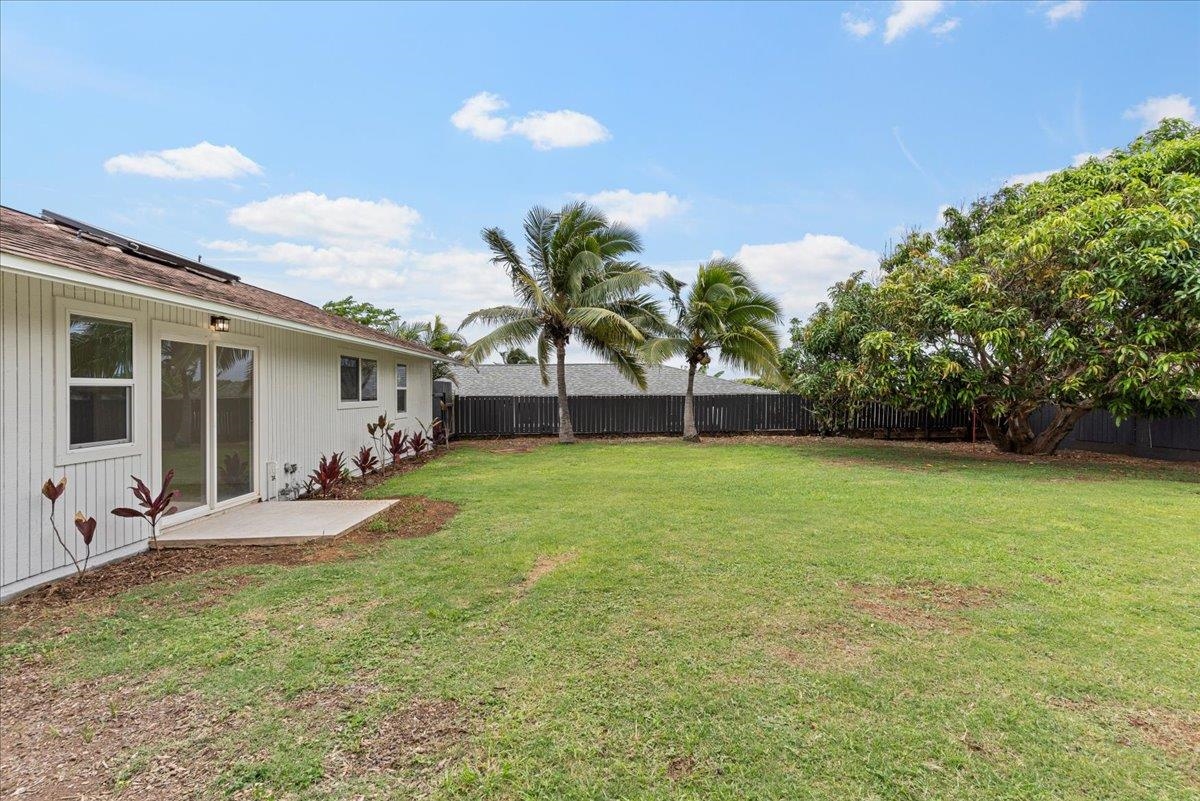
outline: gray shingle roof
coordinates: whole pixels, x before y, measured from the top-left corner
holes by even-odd
[[[463,396],[553,396],[557,394],[553,366],[549,368],[550,386],[542,385],[537,365],[481,365],[477,367],[457,366],[451,368],[457,380],[455,394]],[[574,364],[566,364],[568,392],[573,396],[638,395],[644,393],[626,379],[610,364]],[[667,366],[647,367],[647,395],[682,395],[686,392],[687,371]],[[778,394],[773,391],[699,373],[695,378],[694,391],[696,395]]]

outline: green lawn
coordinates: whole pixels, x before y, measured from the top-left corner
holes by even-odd
[[[152,767],[156,753],[208,759],[207,793],[258,797],[613,798],[1200,798],[1200,474],[1182,468],[1043,465],[975,460],[913,447],[804,441],[793,447],[769,444],[589,443],[509,455],[462,448],[373,492],[377,496],[421,494],[457,502],[462,510],[446,529],[426,539],[390,541],[362,559],[301,567],[242,568],[249,582],[235,593],[203,602],[213,577],[134,591],[110,608],[85,612],[63,632],[18,637],[6,645],[7,666],[38,658],[53,666],[59,693],[79,679],[203,705],[221,724],[175,734],[113,760],[118,789]]]

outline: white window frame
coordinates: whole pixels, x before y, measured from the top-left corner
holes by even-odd
[[[335,389],[338,409],[351,409],[372,408],[381,406],[380,380],[379,367],[381,361],[377,355],[369,355],[357,350],[339,349],[336,361],[336,376]],[[359,363],[357,384],[360,399],[352,401],[343,400],[341,393],[341,358],[352,358],[357,359]],[[363,360],[373,361],[376,366],[376,398],[372,400],[361,400],[362,372],[361,364]]]
[[[397,416],[408,416],[407,402],[409,387],[409,374],[412,368],[407,362],[397,361],[395,365],[395,388],[396,412]],[[405,373],[405,383],[401,385],[399,379],[399,369],[404,367]],[[405,391],[405,403],[402,409],[399,400],[399,391]]]
[[[114,458],[140,455],[145,451],[146,383],[148,375],[146,360],[144,314],[138,310],[60,297],[56,299],[55,329],[55,371],[56,379],[54,395],[56,430],[56,467]],[[74,315],[132,324],[132,365],[133,375],[131,379],[102,379],[72,378],[70,367],[70,319]],[[129,386],[129,441],[72,446],[70,442],[70,394],[72,386]]]

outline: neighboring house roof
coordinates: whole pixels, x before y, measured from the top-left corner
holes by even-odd
[[[614,365],[568,363],[566,367],[567,388],[571,396],[657,395],[664,396],[680,396],[686,393],[687,370],[668,366],[647,367],[647,389],[644,393],[620,374]],[[454,366],[452,371],[457,383],[455,394],[463,396],[553,396],[557,394],[554,366],[548,367],[549,385],[542,384],[538,365],[500,365]],[[694,394],[701,395],[777,394],[775,391],[698,373],[694,382]]]
[[[119,236],[111,240],[0,205],[0,250],[39,261],[104,277],[249,311],[288,323],[318,329],[379,346],[445,360],[444,355],[421,344],[398,338],[324,311],[318,307],[241,281],[235,276],[215,270],[209,276],[189,267],[163,263],[153,255],[130,252],[137,243],[131,243],[127,250],[111,241],[130,242]],[[157,254],[171,255],[153,248],[146,249]],[[176,257],[181,264],[195,264],[188,260]]]

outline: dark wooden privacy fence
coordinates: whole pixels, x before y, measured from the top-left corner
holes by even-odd
[[[696,395],[696,425],[702,434],[767,432],[818,433],[822,422],[813,414],[804,398],[792,395],[743,394],[735,395]],[[624,396],[574,396],[569,399],[573,426],[578,434],[622,435],[683,433],[683,396],[628,395]],[[534,396],[457,397],[454,402],[453,432],[457,436],[551,435],[558,432],[558,403],[556,397]],[[883,404],[868,404],[835,425],[840,432],[880,434],[884,436],[926,436],[969,435],[971,418],[969,410],[956,410],[942,417],[923,411],[905,411]]]
[[[1060,449],[1085,450],[1125,454],[1142,457],[1175,460],[1200,460],[1200,400],[1192,404],[1193,415],[1158,419],[1135,417],[1125,419],[1118,425],[1113,415],[1104,410],[1095,410],[1082,418],[1061,445]],[[1034,414],[1032,422],[1034,428],[1039,431],[1048,425],[1053,417],[1053,409],[1044,407]]]

